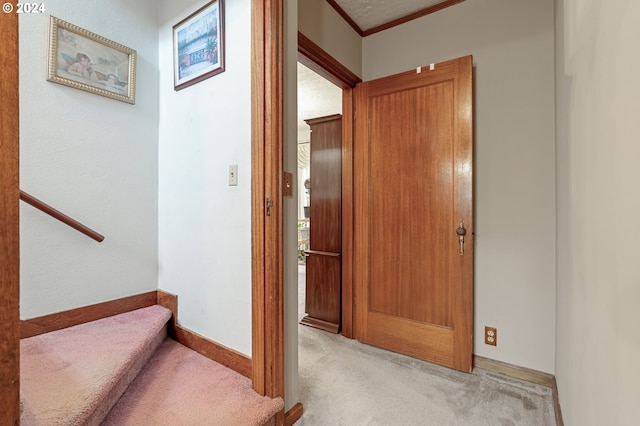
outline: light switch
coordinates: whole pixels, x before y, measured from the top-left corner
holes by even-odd
[[[237,186],[238,184],[238,166],[237,164],[235,165],[230,165],[229,168],[229,186]]]

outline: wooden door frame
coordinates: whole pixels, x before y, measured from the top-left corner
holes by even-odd
[[[6,424],[18,425],[20,418],[19,374],[20,325],[19,308],[19,140],[19,119],[18,14],[10,13],[0,16],[0,33],[4,36],[0,48],[0,63],[13,65],[3,70],[3,77],[0,81],[0,148],[0,187],[2,188],[0,202],[0,278],[0,366],[0,411]]]
[[[282,0],[252,0],[252,265],[252,386],[258,393],[272,397],[284,397],[284,282],[283,199],[282,188],[284,141],[284,97],[283,93],[284,81],[284,5]],[[353,334],[353,288],[352,284],[353,206],[353,103],[352,88],[362,80],[299,32],[298,37],[299,60],[326,78],[343,88],[343,178],[343,215],[343,283],[343,317],[347,319],[347,326],[343,326],[343,334],[351,338]],[[268,199],[272,203],[269,217],[266,210]],[[275,424],[283,424],[284,419],[280,413]]]
[[[283,71],[284,65],[283,34],[284,0],[252,0],[252,109],[252,145],[251,149],[252,177],[251,193],[252,217],[252,384],[257,393],[271,397],[284,397],[284,298],[283,275],[283,203],[281,185],[283,166]],[[276,424],[284,424],[284,415],[282,411],[276,418]],[[267,208],[267,200],[273,203]]]
[[[341,252],[342,264],[342,304],[341,311],[342,315],[341,334],[346,337],[354,338],[354,313],[353,262],[353,180],[354,176],[353,165],[353,106],[353,88],[362,80],[329,54],[303,34],[298,31],[298,61],[342,89],[342,231],[342,248]]]

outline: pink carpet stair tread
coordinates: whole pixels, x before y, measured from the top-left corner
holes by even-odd
[[[262,425],[283,407],[282,399],[272,399],[260,396],[252,390],[249,379],[167,338],[166,324],[172,314],[167,309],[157,305],[21,340],[21,426],[77,425],[219,425]]]

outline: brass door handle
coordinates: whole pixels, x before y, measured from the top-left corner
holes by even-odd
[[[459,245],[460,247],[459,252],[461,256],[464,255],[464,236],[466,233],[463,222],[460,222],[459,226],[456,230],[456,234],[458,235],[459,239]]]

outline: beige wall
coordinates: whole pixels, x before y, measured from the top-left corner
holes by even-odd
[[[640,267],[639,221],[640,201],[640,155],[638,107],[640,92],[638,45],[640,38],[640,3],[636,1],[586,2],[575,0],[558,0],[556,5],[557,159],[558,214],[557,335],[556,375],[564,418],[567,425],[640,425],[640,374],[637,367],[640,356]]]
[[[298,347],[298,275],[297,242],[297,199],[293,197],[284,197],[284,251],[284,331],[285,339],[284,343],[285,371],[285,411],[289,410],[293,405],[299,402]],[[294,181],[293,186],[293,194],[297,194],[297,89],[297,2],[285,2],[284,67],[284,170],[292,173]]]
[[[365,38],[363,42],[363,78],[368,80],[408,70],[420,66],[471,54],[474,58],[475,228],[475,354],[550,373],[554,373],[555,297],[555,173],[554,130],[554,19],[553,0],[468,0],[458,5]],[[498,346],[485,346],[483,339],[484,325],[498,328]]]
[[[298,30],[327,52],[356,75],[362,77],[362,39],[325,0],[298,0]]]

